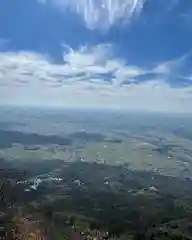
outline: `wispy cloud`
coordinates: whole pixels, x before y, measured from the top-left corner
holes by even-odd
[[[97,29],[97,28],[105,30],[110,28],[110,26],[121,20],[128,22],[135,16],[141,13],[143,7],[146,0],[37,0],[42,3],[52,4],[57,7],[64,12],[71,11],[81,16],[84,21],[89,29]]]
[[[182,110],[182,111],[191,109],[189,100],[191,96],[188,91],[192,88],[191,86],[186,89],[182,88],[173,89],[168,83],[167,77],[171,72],[178,60],[176,60],[158,64],[150,69],[145,69],[141,67],[127,64],[123,59],[118,58],[113,55],[113,49],[111,45],[100,45],[93,47],[82,47],[78,50],[74,50],[68,47],[64,49],[63,59],[63,63],[59,64],[54,63],[49,57],[40,54],[29,52],[5,52],[0,53],[0,103],[43,105],[49,105],[75,107],[97,107],[137,109],[166,110]],[[135,85],[137,78],[143,76],[151,76],[152,77]]]
[[[40,3],[51,6],[56,7],[59,11],[63,11],[65,13],[71,12],[76,14],[80,16],[83,20],[88,28],[92,30],[96,29],[107,30],[112,26],[119,22],[124,23],[130,23],[137,17],[146,10],[149,21],[163,21],[168,15],[173,13],[174,10],[178,11],[178,7],[183,4],[183,0],[147,0],[36,0]],[[178,13],[178,15],[187,16],[189,17],[189,6],[186,10],[181,9]],[[149,18],[152,17],[153,19]]]

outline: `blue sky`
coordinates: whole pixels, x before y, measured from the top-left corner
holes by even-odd
[[[67,0],[1,0],[0,5],[0,105],[17,105],[96,108],[104,108],[152,111],[185,112],[192,112],[192,71],[191,67],[192,53],[192,2],[187,0]]]

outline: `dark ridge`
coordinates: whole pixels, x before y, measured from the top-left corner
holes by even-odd
[[[44,144],[51,144],[66,145],[70,145],[72,144],[72,140],[67,137],[62,137],[54,135],[48,136],[41,135],[34,133],[25,133],[17,131],[5,130],[0,130],[0,144],[1,148],[6,146],[7,147],[11,147],[13,143],[19,143],[25,145]]]
[[[87,133],[83,131],[79,132],[76,132],[69,135],[68,136],[73,139],[79,140],[92,141],[104,141],[106,137],[105,135],[98,133]]]

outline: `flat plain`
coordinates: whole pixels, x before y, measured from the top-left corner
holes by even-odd
[[[0,114],[0,130],[2,134],[0,136],[0,155],[5,158],[11,161],[17,160],[26,162],[29,161],[54,160],[73,161],[100,162],[113,165],[127,165],[130,169],[151,171],[155,171],[164,175],[187,177],[191,176],[192,166],[192,117],[188,115],[181,116],[177,114],[147,113],[137,113],[117,111],[64,110],[34,109],[2,108]],[[34,141],[28,141],[29,138],[34,138]],[[61,141],[64,137],[65,141]]]

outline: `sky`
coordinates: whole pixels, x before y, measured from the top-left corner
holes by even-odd
[[[120,109],[141,111],[180,112],[192,112],[192,70],[191,66],[192,60],[192,0],[76,0],[0,0],[0,105],[56,107],[104,109]]]

